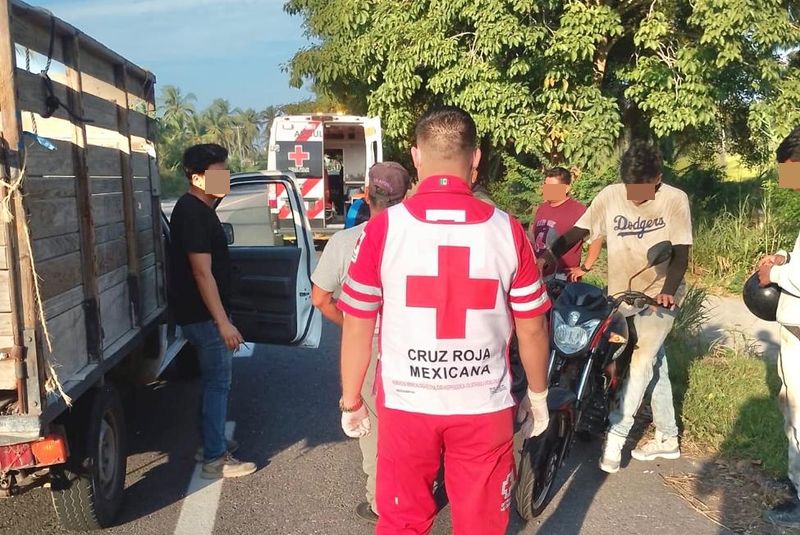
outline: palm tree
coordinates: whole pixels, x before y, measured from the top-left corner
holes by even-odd
[[[178,129],[183,128],[189,116],[193,115],[195,111],[194,104],[196,97],[193,93],[183,95],[179,87],[168,85],[162,89],[161,104],[162,117],[166,125]]]
[[[190,139],[192,144],[201,143],[206,133],[206,126],[202,117],[197,114],[193,114],[188,117],[186,124],[186,132]]]
[[[230,146],[231,133],[230,128],[231,121],[229,115],[219,107],[211,106],[204,111],[202,119],[205,127],[204,141],[209,142],[217,143],[225,146]]]
[[[260,143],[262,149],[268,149],[270,132],[275,119],[276,118],[283,113],[282,106],[269,106],[260,112],[261,120],[260,119],[261,129],[260,134],[261,138]]]
[[[236,131],[236,135],[235,139],[241,160],[252,160],[259,150],[258,141],[262,117],[256,110],[249,108],[239,112],[232,118],[233,127]]]

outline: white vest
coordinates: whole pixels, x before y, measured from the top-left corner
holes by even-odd
[[[383,292],[381,331],[381,377],[387,408],[434,415],[488,414],[513,406],[508,349],[513,330],[513,322],[508,302],[511,285],[518,268],[518,257],[508,215],[496,209],[487,222],[470,224],[427,223],[417,219],[402,204],[389,209],[388,229],[380,267]],[[429,211],[428,219],[435,218],[434,211]]]

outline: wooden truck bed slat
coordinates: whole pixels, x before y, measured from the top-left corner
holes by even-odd
[[[39,71],[50,46],[51,19],[47,14],[17,0],[0,0],[0,70],[13,73],[12,83],[0,87],[0,114],[5,150],[0,150],[13,180],[24,163],[26,172],[20,192],[14,192],[12,206],[16,217],[10,225],[12,241],[7,245],[5,233],[0,231],[0,390],[9,388],[7,364],[2,357],[15,345],[24,346],[28,376],[16,385],[25,402],[17,414],[0,416],[0,433],[34,433],[62,411],[65,403],[45,380],[53,371],[70,397],[77,396],[112,367],[140,340],[166,310],[164,264],[160,236],[160,186],[154,149],[154,76],[57,18],[49,76],[53,93],[73,114],[60,107],[46,119],[46,89]],[[33,268],[39,276],[39,289],[53,350],[47,348],[34,297]],[[31,132],[45,139],[44,146],[22,132]],[[30,236],[33,264],[26,252]],[[18,152],[20,138],[24,139],[25,151]],[[75,120],[74,116],[89,118],[92,123]],[[28,229],[21,223],[27,214]]]

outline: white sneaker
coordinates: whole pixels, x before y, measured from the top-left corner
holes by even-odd
[[[619,472],[621,461],[621,455],[626,439],[613,434],[609,433],[606,439],[601,460],[600,461],[600,469],[611,474]]]
[[[631,454],[634,459],[641,461],[652,461],[661,458],[673,460],[680,458],[680,453],[678,437],[672,437],[666,438],[658,432],[656,432],[655,438],[649,441],[641,447],[634,449]]]

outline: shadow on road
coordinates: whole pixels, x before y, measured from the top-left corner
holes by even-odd
[[[242,445],[236,457],[256,463],[260,469],[268,465],[271,457],[298,442],[310,449],[323,444],[345,440],[339,431],[337,402],[339,395],[339,332],[333,325],[325,323],[320,349],[313,350],[275,346],[258,346],[252,358],[234,358],[232,387],[227,420],[236,421],[235,437]],[[183,500],[195,463],[193,458],[200,441],[197,425],[200,390],[198,380],[178,380],[135,389],[125,402],[129,434],[129,455],[145,453],[156,454],[154,459],[140,466],[129,465],[128,482],[123,508],[118,519],[119,524],[131,522]]]
[[[548,507],[543,516],[544,520],[535,519],[529,523],[525,523],[518,515],[514,514],[506,535],[524,535],[532,533],[551,534],[576,534],[581,532],[592,504],[598,491],[605,483],[607,475],[597,468],[595,450],[599,453],[600,442],[596,440],[586,444],[577,444],[567,461],[560,471],[561,475],[553,492],[560,494]]]

